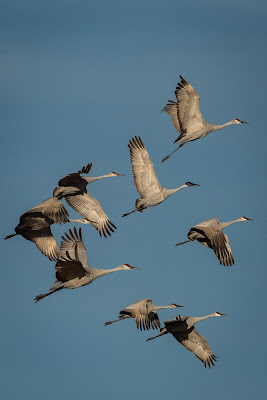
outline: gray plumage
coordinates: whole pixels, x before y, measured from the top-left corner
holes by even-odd
[[[237,222],[247,221],[251,219],[245,217],[241,217],[237,219],[229,222],[221,222],[216,218],[212,218],[204,221],[192,227],[188,233],[188,240],[175,245],[178,246],[188,242],[196,240],[207,247],[213,249],[215,253],[221,264],[225,265],[230,266],[234,264],[234,260],[231,249],[228,236],[222,232],[223,229]]]
[[[109,219],[103,210],[99,202],[87,192],[86,187],[88,184],[101,179],[111,177],[123,176],[124,175],[112,172],[102,176],[94,177],[90,177],[80,176],[84,173],[87,174],[91,171],[92,164],[89,164],[76,173],[72,173],[60,180],[57,187],[54,190],[53,195],[60,199],[64,198],[72,208],[85,218],[78,220],[78,222],[85,223],[89,223],[95,227],[101,237],[105,237],[110,236],[116,227]],[[75,220],[71,221],[75,223]]]
[[[136,211],[143,212],[148,207],[156,206],[166,200],[169,196],[186,187],[195,186],[200,186],[197,184],[187,182],[183,185],[175,189],[168,189],[161,186],[155,173],[154,166],[144,145],[140,137],[136,137],[131,140],[129,145],[133,175],[136,188],[141,198],[136,200],[135,206],[135,210],[132,211],[123,215],[123,217],[128,215]]]
[[[206,364],[210,369],[212,364],[214,367],[214,361],[216,361],[216,357],[213,353],[204,337],[200,335],[194,327],[195,324],[201,321],[211,317],[218,317],[227,315],[216,312],[206,316],[200,317],[184,317],[180,316],[173,319],[165,322],[165,327],[160,329],[160,334],[154,337],[148,338],[147,341],[149,341],[166,334],[171,333],[178,342],[182,344],[185,348],[194,353],[194,355],[198,358],[203,362],[206,369]]]
[[[181,147],[187,143],[204,137],[211,132],[218,130],[230,125],[246,123],[246,122],[235,119],[221,125],[214,125],[204,120],[200,111],[200,96],[188,82],[180,75],[181,80],[178,84],[175,91],[177,102],[169,100],[169,102],[162,110],[170,115],[175,128],[180,135],[175,141],[174,144],[181,144],[171,154],[165,157],[161,162],[165,161]]]
[[[88,285],[96,279],[104,275],[110,274],[110,273],[122,270],[128,270],[139,269],[139,268],[130,266],[129,264],[123,264],[111,269],[105,270],[97,268],[91,268],[88,263],[86,249],[83,242],[81,228],[77,231],[74,226],[73,232],[69,229],[69,234],[65,232],[65,236],[62,236],[62,241],[60,247],[60,256],[56,264],[56,281],[51,287],[49,292],[45,294],[36,295],[35,302],[37,302],[59,290],[66,289],[74,289],[83,286]]]
[[[115,322],[120,321],[124,319],[131,318],[135,318],[137,329],[144,330],[152,328],[152,329],[156,329],[160,327],[160,321],[157,312],[157,310],[169,308],[173,308],[182,307],[173,303],[169,305],[165,306],[156,306],[151,299],[142,299],[131,304],[122,310],[120,312],[119,319],[113,321],[109,321],[104,324],[109,325]]]
[[[32,208],[26,212],[20,217],[20,221],[15,230],[16,233],[5,237],[7,239],[17,235],[21,235],[26,239],[35,243],[40,251],[51,260],[56,260],[60,254],[55,240],[51,231],[50,226],[55,223],[63,223],[68,222],[68,213],[62,202],[55,197],[51,197]]]

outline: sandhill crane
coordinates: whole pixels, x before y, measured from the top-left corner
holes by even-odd
[[[155,173],[154,166],[144,145],[140,137],[134,137],[128,145],[130,152],[134,182],[137,190],[141,198],[136,200],[135,206],[136,208],[132,211],[123,215],[123,217],[128,215],[136,211],[143,212],[148,207],[156,206],[166,200],[171,195],[186,187],[195,186],[200,186],[197,184],[187,182],[183,185],[175,189],[168,189],[161,186]]]
[[[49,292],[45,294],[40,294],[35,297],[35,303],[50,295],[62,289],[74,289],[83,286],[88,285],[96,279],[102,276],[121,270],[126,270],[141,269],[127,264],[123,264],[111,269],[105,270],[97,268],[92,268],[88,265],[86,249],[83,242],[82,237],[81,229],[80,227],[79,234],[74,226],[73,232],[69,229],[69,234],[65,232],[65,238],[63,235],[60,247],[60,256],[56,264],[56,281],[50,288]]]
[[[148,338],[147,341],[149,341],[158,337],[166,334],[171,333],[177,341],[181,343],[185,348],[194,353],[196,357],[200,359],[204,363],[205,369],[207,364],[211,369],[211,363],[214,367],[214,361],[216,361],[216,357],[211,350],[205,338],[198,333],[194,326],[197,323],[201,321],[211,317],[215,317],[226,316],[226,314],[216,312],[209,315],[201,317],[184,317],[180,316],[168,321],[164,322],[165,327],[160,329],[160,334],[154,337]]]
[[[58,184],[59,186],[54,189],[53,195],[60,199],[64,198],[71,207],[85,218],[84,220],[80,220],[77,222],[86,223],[81,221],[88,221],[95,227],[101,236],[107,237],[106,234],[111,235],[116,227],[109,219],[103,210],[99,202],[87,192],[86,187],[89,183],[103,178],[114,177],[124,175],[113,172],[102,176],[94,177],[89,177],[81,176],[81,174],[88,174],[91,169],[92,165],[91,163],[76,173],[72,173],[60,180]]]
[[[35,243],[39,250],[51,260],[56,260],[59,255],[59,251],[55,240],[50,229],[50,225],[57,223],[61,224],[69,221],[68,217],[68,213],[62,202],[55,197],[51,197],[32,208],[26,212],[20,217],[20,221],[18,225],[15,229],[16,233],[5,237],[7,239],[17,235],[21,235],[26,239]]]
[[[183,307],[173,303],[169,305],[165,306],[158,306],[154,305],[152,299],[142,299],[131,304],[122,310],[120,312],[119,319],[113,321],[109,321],[104,324],[109,325],[115,322],[120,321],[127,318],[135,318],[137,329],[144,330],[152,328],[152,329],[156,329],[160,327],[160,321],[157,314],[157,310],[171,308]]]
[[[234,264],[234,260],[229,242],[228,236],[222,232],[223,229],[237,222],[252,220],[251,218],[241,217],[237,219],[229,222],[221,222],[216,218],[212,218],[204,221],[192,227],[188,233],[188,240],[175,244],[178,246],[191,241],[198,240],[202,244],[214,250],[215,253],[221,264],[228,266]]]
[[[248,123],[238,119],[234,119],[222,125],[214,125],[204,120],[200,111],[200,96],[188,82],[180,75],[181,80],[178,84],[175,91],[177,102],[168,99],[169,102],[162,110],[170,115],[174,126],[180,135],[175,141],[174,144],[181,143],[171,154],[165,157],[161,162],[165,161],[181,147],[187,143],[204,137],[211,132],[218,130],[230,125],[237,124],[246,124]]]

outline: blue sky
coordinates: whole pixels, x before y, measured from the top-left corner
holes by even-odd
[[[41,254],[33,244],[20,237],[1,242],[2,256],[1,315],[1,390],[5,399],[90,398],[107,399],[161,398],[171,396],[224,399],[228,396],[245,400],[254,397],[263,398],[266,391],[266,317],[266,269],[264,263],[264,251],[266,240],[266,117],[266,23],[267,5],[262,1],[137,1],[133,2],[117,1],[1,1],[0,34],[1,169],[3,173],[1,237],[13,233],[21,214],[50,196],[59,179],[92,161],[92,177],[114,171],[125,174],[124,178],[107,179],[90,184],[88,191],[99,200],[111,220],[119,228],[111,238],[101,239],[91,226],[82,226],[89,264],[94,267],[112,268],[124,262],[141,267],[140,271],[120,272],[101,278],[88,287],[57,293],[37,304],[33,302],[35,296],[48,290],[54,279],[54,264]],[[224,318],[213,318],[198,325],[197,329],[207,340],[218,359],[215,369],[206,370],[200,362],[169,335],[149,343],[144,342],[152,334],[137,331],[133,319],[105,327],[104,322],[116,318],[120,310],[132,302],[145,297],[153,299],[156,304],[184,304],[183,315],[203,315],[218,311],[230,315]],[[163,165],[160,160],[172,151],[177,134],[168,115],[160,111],[169,99],[175,99],[173,92],[181,73],[201,95],[201,110],[206,121],[220,124],[235,118],[248,121],[248,125],[232,126],[185,146]],[[181,191],[159,206],[121,219],[122,214],[133,209],[137,193],[134,186],[127,144],[133,135],[141,136],[153,162],[160,182],[164,187],[175,188],[189,180],[202,185]],[[190,227],[208,218],[217,217],[224,222],[245,215],[255,221],[236,224],[227,229],[236,265],[230,269],[221,267],[213,252],[194,242],[178,248],[174,244],[184,240]],[[159,315],[162,322],[175,317],[181,310],[162,310]],[[61,235],[73,225],[51,227],[59,245]],[[69,208],[71,217],[78,215]]]

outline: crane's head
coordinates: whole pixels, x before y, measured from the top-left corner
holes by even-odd
[[[121,266],[123,270],[130,270],[137,269],[141,269],[141,268],[130,266],[132,265],[126,264],[124,264]]]
[[[195,184],[191,182],[186,182],[185,185],[189,187],[190,186],[201,186],[199,184]]]
[[[219,313],[220,312],[216,312],[215,311],[214,316],[220,317],[221,316],[227,316],[227,314]]]
[[[184,307],[179,305],[178,305],[174,303],[173,304],[169,304],[171,305],[168,307],[173,308]]]
[[[249,124],[247,122],[243,121],[240,120],[236,118],[236,120],[235,118],[232,122],[235,124],[244,124],[242,123]]]
[[[250,220],[250,221],[254,221],[255,220],[242,216],[244,217],[241,217],[242,222],[243,221],[247,221]]]
[[[109,176],[112,177],[121,176],[125,176],[125,175],[114,172],[109,173]]]

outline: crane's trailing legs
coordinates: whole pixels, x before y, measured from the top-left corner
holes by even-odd
[[[157,335],[153,337],[148,338],[146,341],[149,341],[159,337],[168,333],[167,329],[165,328],[161,328],[160,330],[160,334]]]
[[[5,237],[4,240],[6,240],[15,236],[19,234],[16,233],[14,234],[12,234]]]
[[[112,324],[121,320],[128,318],[129,318],[131,317],[125,315],[118,318],[118,319],[113,321],[109,321],[104,324],[105,326],[108,325]]]
[[[191,241],[193,240],[187,240],[176,244],[175,246],[177,246],[182,245]]]
[[[59,289],[52,290],[49,292],[45,294],[41,294],[36,296],[34,300],[35,300],[35,304],[36,303],[46,297],[54,293],[59,290],[63,289],[63,285],[62,287],[57,288]]]
[[[140,211],[136,209],[134,209],[134,210],[128,213],[123,214],[122,217],[128,216],[129,215],[137,211]]]
[[[164,162],[169,158],[180,148],[185,144],[183,143],[177,147],[172,153],[165,157],[164,158],[161,162],[162,164]]]

